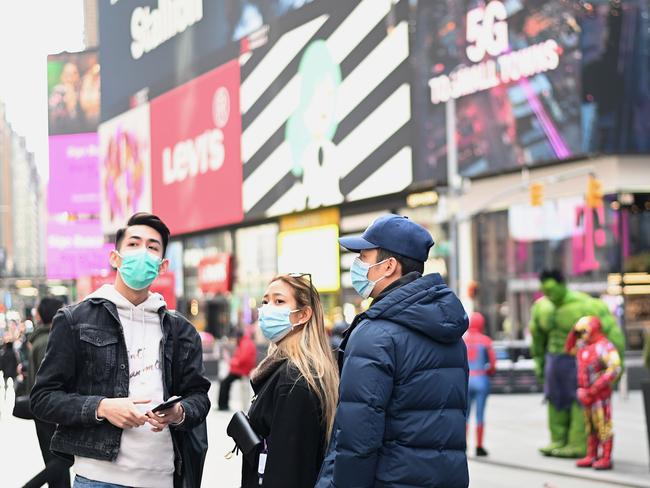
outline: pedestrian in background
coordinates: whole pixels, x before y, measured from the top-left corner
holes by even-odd
[[[111,488],[116,486],[168,488],[186,486],[199,488],[200,480],[185,474],[194,459],[182,458],[185,437],[204,421],[211,405],[207,393],[211,384],[204,376],[201,341],[198,332],[183,316],[168,310],[162,295],[148,291],[158,274],[167,271],[170,262],[164,258],[170,233],[166,225],[155,215],[139,213],[132,216],[125,227],[118,230],[114,249],[109,256],[110,264],[118,270],[114,285],[104,285],[78,304],[61,309],[55,316],[46,352],[31,393],[31,406],[35,417],[58,425],[51,443],[51,450],[75,460],[75,487]],[[174,394],[183,397],[181,401],[156,413],[151,409]]]
[[[0,370],[2,371],[4,379],[4,398],[6,401],[7,391],[9,387],[9,379],[13,380],[11,384],[15,386],[19,361],[18,356],[14,348],[14,343],[12,339],[8,334],[3,345],[0,357]]]
[[[25,484],[23,488],[38,488],[47,483],[50,488],[70,488],[69,470],[72,463],[65,459],[54,455],[50,449],[50,444],[57,425],[34,418],[35,427],[45,468]],[[34,383],[37,371],[45,355],[51,327],[52,321],[56,313],[64,304],[61,300],[51,297],[45,297],[38,303],[36,319],[37,324],[29,339],[31,346],[29,354],[29,364],[27,385],[30,390]]]
[[[222,411],[229,410],[230,389],[233,382],[248,376],[256,364],[257,353],[257,349],[255,344],[251,337],[252,331],[249,329],[237,332],[237,345],[229,364],[229,374],[221,381],[220,386],[218,400],[218,409]]]
[[[340,346],[339,363],[342,368],[338,408],[332,437],[316,488],[351,487],[423,487],[466,488],[469,482],[466,453],[465,416],[467,401],[468,368],[466,349],[462,337],[468,326],[468,318],[459,300],[437,273],[423,276],[424,264],[434,243],[429,231],[405,217],[389,214],[379,218],[360,236],[342,237],[339,241],[343,247],[359,253],[351,268],[352,285],[363,298],[373,297],[371,308],[355,317]]]
[[[469,368],[469,381],[468,390],[469,396],[467,408],[467,430],[469,431],[471,405],[476,404],[476,456],[487,456],[487,452],[483,446],[484,423],[485,408],[490,389],[490,377],[496,373],[496,357],[491,338],[484,334],[485,318],[481,313],[473,312],[470,318],[468,331],[464,337],[467,349]]]
[[[263,334],[271,343],[268,354],[251,375],[251,382],[256,395],[249,411],[250,424],[257,434],[263,438],[263,446],[243,458],[241,488],[305,488],[314,486],[331,432],[337,403],[338,373],[324,325],[324,316],[319,294],[305,276],[283,275],[274,279],[267,288],[259,314],[259,326]]]

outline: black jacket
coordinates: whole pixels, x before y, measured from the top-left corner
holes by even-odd
[[[15,379],[17,375],[17,368],[19,363],[17,355],[13,347],[13,343],[6,343],[0,350],[0,369],[3,373],[5,380],[9,378]]]
[[[101,298],[90,298],[78,304],[61,309],[55,316],[45,355],[31,393],[31,408],[35,416],[43,421],[58,424],[51,445],[51,450],[68,458],[75,455],[103,460],[115,460],[119,451],[122,430],[106,421],[97,421],[96,416],[97,405],[104,398],[129,397],[128,356],[122,328],[115,304]],[[209,412],[210,402],[207,393],[211,384],[204,376],[201,341],[196,329],[182,316],[163,307],[159,311],[163,332],[160,354],[164,364],[163,386],[165,399],[171,396],[172,358],[173,350],[172,327],[178,328],[179,358],[181,365],[181,386],[173,393],[184,396],[182,403],[185,411],[185,422],[171,429],[176,454],[176,470],[180,471],[180,457],[178,453],[178,431],[188,430],[202,422]]]
[[[310,488],[314,486],[325,452],[326,432],[322,419],[322,409],[318,399],[296,367],[287,360],[278,365],[263,379],[252,383],[256,396],[249,411],[250,422],[255,431],[266,440],[268,452],[262,488]],[[249,458],[244,457],[242,469],[242,488],[259,488],[257,469],[259,457],[259,452]]]

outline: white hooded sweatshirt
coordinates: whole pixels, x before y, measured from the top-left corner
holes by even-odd
[[[151,403],[136,405],[143,413],[163,401],[163,370],[160,362],[161,352],[162,328],[158,312],[166,304],[161,294],[153,293],[142,304],[135,306],[114,289],[114,285],[105,285],[87,297],[104,298],[116,305],[123,331],[129,360],[129,397],[133,399],[150,399]],[[117,459],[113,462],[76,456],[74,469],[77,474],[91,480],[141,488],[173,488],[174,452],[169,427],[160,432],[153,432],[150,424],[146,423],[140,427],[123,430]]]

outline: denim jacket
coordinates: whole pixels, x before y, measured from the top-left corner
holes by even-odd
[[[122,430],[106,421],[97,419],[96,412],[99,402],[104,398],[129,397],[129,378],[128,357],[123,331],[115,305],[106,299],[90,298],[78,304],[62,308],[54,318],[46,353],[31,393],[31,407],[35,416],[44,421],[58,424],[51,443],[52,451],[65,457],[80,456],[103,460],[115,460],[119,452]],[[205,419],[210,409],[210,403],[207,393],[211,383],[205,378],[200,336],[191,324],[179,314],[160,308],[159,313],[163,335],[160,350],[161,363],[164,363],[163,386],[165,400],[173,394],[184,396],[182,402],[186,418],[180,425],[170,427],[176,455],[176,472],[180,472],[181,463],[177,437],[180,431],[192,429]],[[173,360],[181,362],[180,384],[174,392],[170,392],[172,373],[172,327],[178,328],[179,356]]]

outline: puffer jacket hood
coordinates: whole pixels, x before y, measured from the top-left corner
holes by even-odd
[[[468,318],[458,300],[451,290],[447,287],[442,278],[438,273],[423,276],[392,291],[364,313],[369,319],[384,319],[417,331],[438,342],[450,344],[460,340],[468,327]],[[450,313],[450,308],[454,308],[454,313]]]

